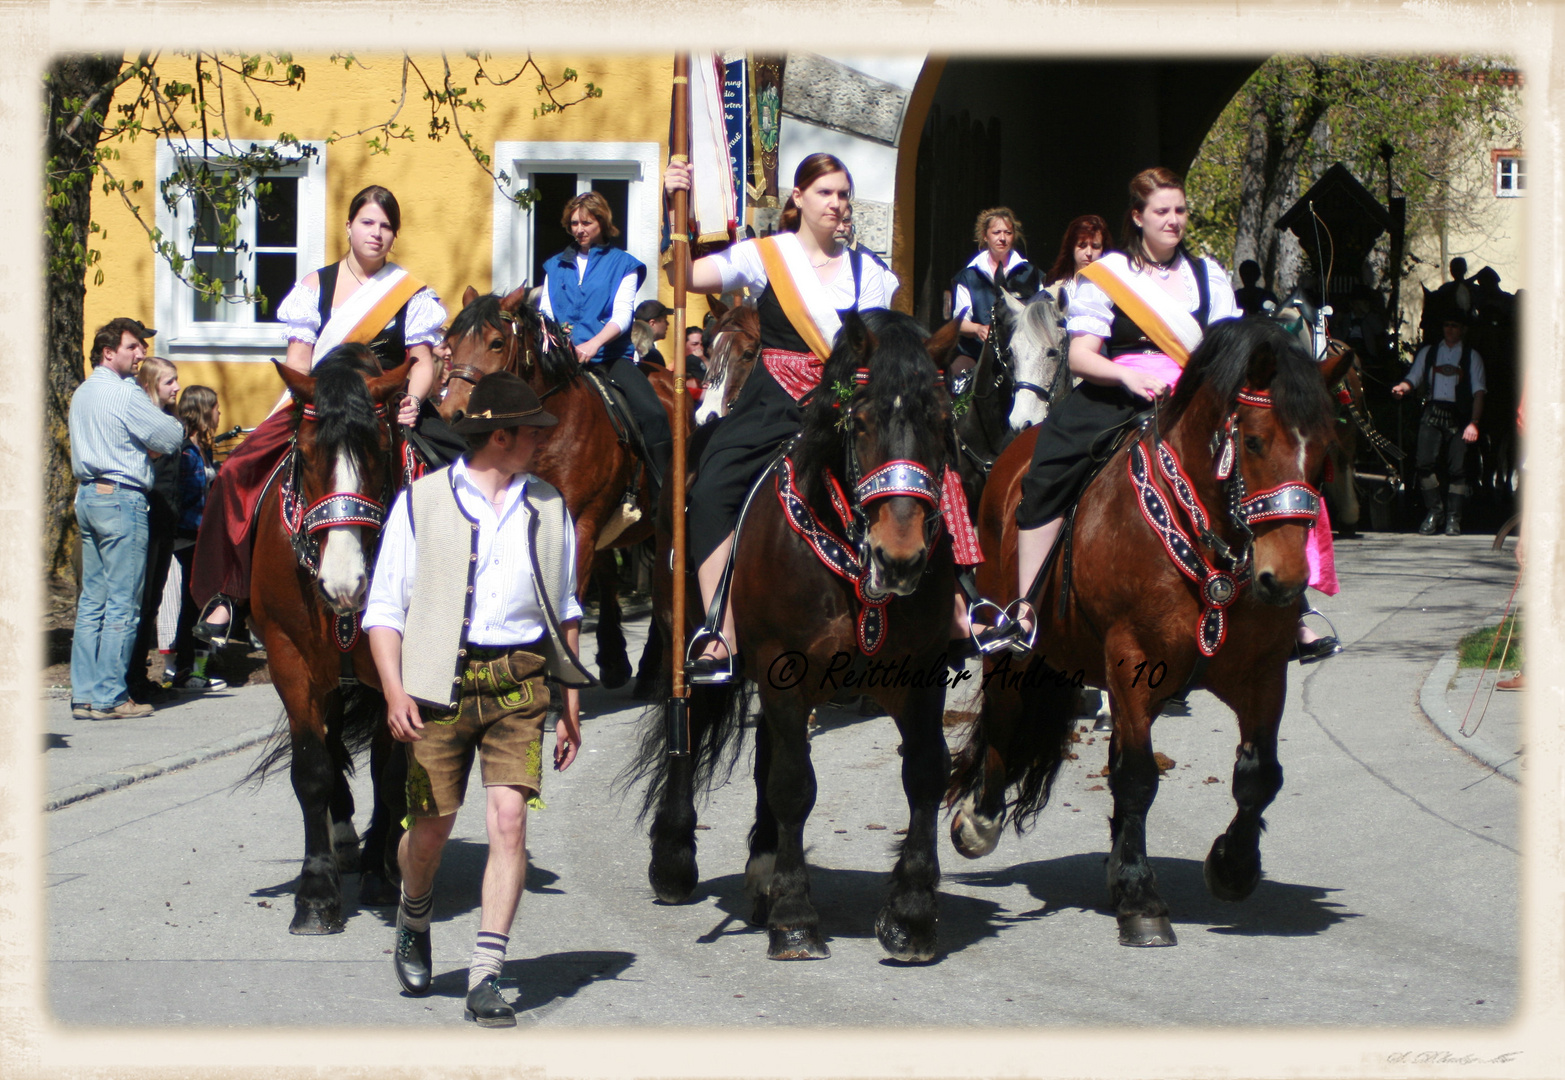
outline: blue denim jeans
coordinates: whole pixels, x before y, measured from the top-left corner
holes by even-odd
[[[102,495],[91,484],[79,487],[74,507],[82,539],[82,584],[74,632],[71,663],[72,701],[105,711],[128,699],[125,677],[136,636],[145,577],[148,540],[148,506],[145,494],[120,488]]]

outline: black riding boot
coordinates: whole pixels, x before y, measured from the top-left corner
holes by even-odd
[[[1445,536],[1461,536],[1461,516],[1466,496],[1454,492],[1448,495],[1445,525]]]
[[[1438,487],[1422,487],[1425,505],[1428,512],[1425,518],[1418,528],[1418,533],[1422,535],[1434,535],[1439,529],[1443,515],[1443,505],[1440,491]]]

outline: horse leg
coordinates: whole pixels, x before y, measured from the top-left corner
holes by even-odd
[[[765,727],[773,751],[766,782],[766,800],[777,821],[777,847],[768,895],[769,959],[815,959],[831,955],[818,930],[818,915],[810,901],[808,875],[804,854],[804,826],[816,798],[816,779],[810,759],[806,708],[793,695],[778,695],[764,701]]]
[[[1005,822],[1005,795],[1007,784],[1007,768],[1000,747],[1009,747],[1016,724],[1020,721],[1021,701],[1018,691],[996,679],[993,686],[984,688],[979,717],[971,739],[962,752],[960,771],[981,769],[981,780],[976,789],[957,800],[950,826],[951,841],[957,852],[966,858],[975,859],[989,854],[997,847]]]
[[[772,757],[772,749],[763,716],[757,721],[755,761],[756,813],[749,839],[749,853],[745,873],[745,893],[753,904],[749,921],[752,926],[766,926],[769,918],[769,894],[775,868],[778,839],[777,820],[766,797]]]
[[[340,874],[332,850],[331,822],[329,808],[337,778],[337,766],[323,736],[317,715],[306,718],[310,722],[298,722],[291,710],[289,719],[293,722],[291,776],[292,784],[304,818],[305,852],[290,933],[305,935],[331,934],[342,931]]]
[[[597,627],[597,662],[600,672],[600,679],[605,689],[617,689],[629,681],[632,673],[622,629],[622,614],[618,596],[620,582],[616,557],[613,551],[599,552],[594,564],[593,575],[597,585],[599,612]]]
[[[694,784],[696,762],[707,728],[718,722],[720,711],[726,707],[727,687],[691,687],[689,703],[691,753],[680,757],[669,757],[664,764],[653,823],[650,830],[651,854],[648,870],[649,881],[658,899],[669,904],[683,903],[690,897],[700,879],[696,857]],[[664,717],[669,706],[664,704]]]
[[[400,870],[397,863],[396,850],[403,830],[402,821],[406,813],[406,753],[384,727],[377,731],[372,742],[370,762],[374,796],[370,824],[365,834],[362,854],[359,902],[361,906],[389,906],[398,903],[400,891]]]
[[[334,726],[330,749],[334,762],[335,775],[328,809],[330,814],[332,850],[340,874],[357,873],[360,867],[360,840],[352,821],[355,805],[349,782],[347,753]]]
[[[943,687],[911,691],[897,720],[903,746],[902,779],[910,814],[907,834],[892,874],[891,891],[875,922],[877,938],[889,955],[901,961],[927,961],[935,956],[938,907],[935,889],[940,876],[936,840],[939,802],[950,776],[950,758],[942,727]]]
[[[1114,715],[1114,726],[1109,748],[1110,764],[1109,784],[1114,808],[1111,823],[1112,846],[1107,866],[1107,882],[1110,899],[1117,909],[1120,944],[1131,946],[1172,946],[1178,944],[1168,916],[1168,908],[1157,891],[1155,875],[1146,856],[1146,817],[1157,795],[1159,776],[1151,741],[1150,693],[1144,681],[1133,687],[1124,672],[1148,657],[1134,642],[1126,642],[1118,649],[1111,631],[1107,654],[1116,661],[1123,657],[1123,664],[1109,663],[1108,668]]]
[[[1246,695],[1251,699],[1236,709],[1240,720],[1241,741],[1237,749],[1231,789],[1238,809],[1227,830],[1216,838],[1204,864],[1204,878],[1209,892],[1218,899],[1237,903],[1251,895],[1261,879],[1260,835],[1265,826],[1262,815],[1281,789],[1284,775],[1277,754],[1277,734],[1280,724],[1285,693],[1285,674],[1269,679]]]

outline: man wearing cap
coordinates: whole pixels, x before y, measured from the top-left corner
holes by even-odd
[[[654,344],[647,354],[638,361],[642,366],[653,366],[667,369],[668,365],[655,343],[665,339],[669,331],[669,316],[672,310],[655,299],[650,299],[638,305],[634,312],[634,319],[646,322],[652,331]]]
[[[475,752],[486,792],[489,851],[483,880],[480,928],[469,968],[465,1017],[484,1026],[514,1026],[514,1010],[495,989],[527,871],[525,843],[528,804],[541,808],[542,726],[548,703],[545,674],[565,685],[565,711],[556,728],[554,768],[563,772],[579,748],[578,687],[593,684],[576,653],[581,610],[576,599],[574,526],[558,490],[527,471],[547,429],[558,423],[523,380],[507,371],[485,376],[474,389],[468,413],[455,428],[472,446],[465,457],[420,479],[399,495],[386,519],[364,620],[386,701],[392,737],[407,745],[410,828],[398,848],[402,887],[393,960],[398,980],[410,995],[428,994],[432,977],[431,918],[434,876],[463,798]]]
[[[1443,325],[1442,341],[1425,346],[1418,353],[1406,379],[1392,387],[1393,395],[1400,398],[1416,387],[1425,402],[1416,442],[1416,471],[1428,514],[1417,530],[1421,535],[1432,535],[1439,529],[1443,512],[1447,537],[1461,534],[1461,514],[1470,490],[1465,473],[1468,447],[1477,441],[1486,390],[1484,363],[1480,355],[1463,340],[1467,317],[1463,310],[1449,307]],[[1442,456],[1447,458],[1449,492],[1446,501],[1442,502],[1437,466]]]
[[[156,333],[132,318],[115,318],[95,333],[92,349],[93,371],[73,393],[68,415],[72,470],[79,484],[74,506],[82,543],[82,572],[71,658],[72,716],[79,719],[119,719],[149,715],[153,707],[130,700],[125,679],[138,630],[149,539],[148,494],[153,480],[152,457],[178,452],[184,433],[180,420],[157,409],[132,376],[146,353],[146,340]]]

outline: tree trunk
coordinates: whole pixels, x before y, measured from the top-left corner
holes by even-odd
[[[83,378],[84,302],[97,145],[115,78],[123,63],[118,56],[68,56],[52,62],[45,77],[48,109],[45,150],[47,179],[46,364],[45,370],[43,552],[47,572],[58,575],[69,566],[73,544],[75,482],[71,473],[67,415],[72,394]]]

